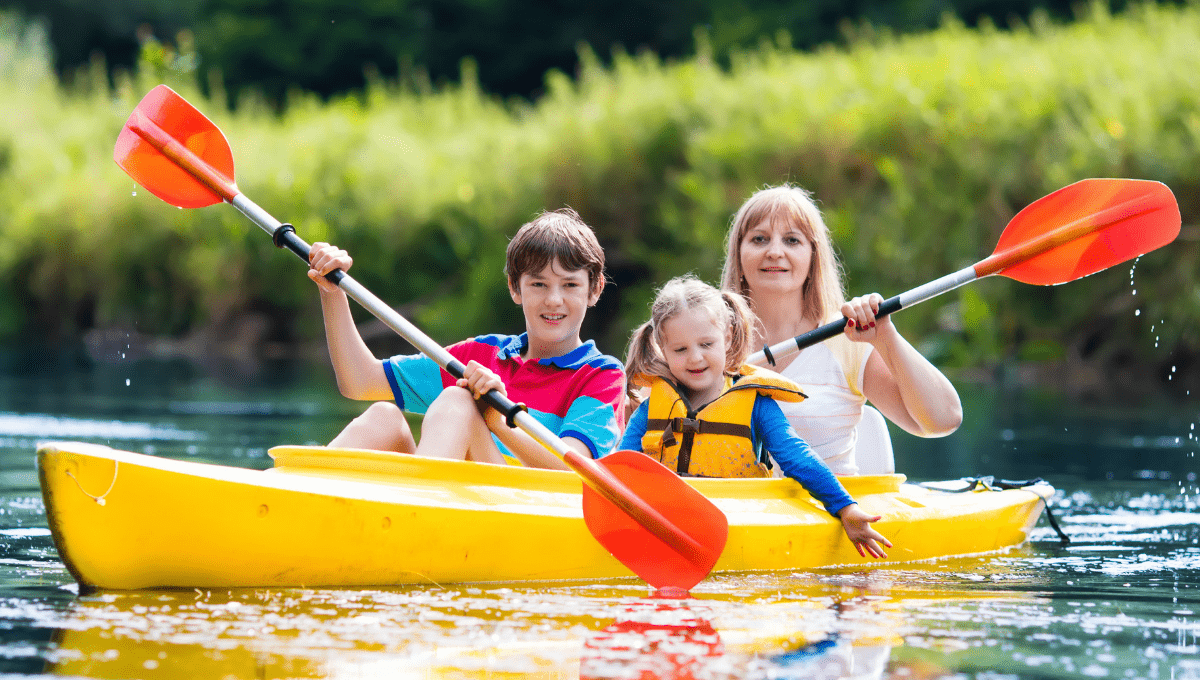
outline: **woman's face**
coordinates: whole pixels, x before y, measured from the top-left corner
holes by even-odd
[[[752,297],[768,294],[799,293],[808,277],[812,262],[813,244],[800,228],[784,220],[762,221],[747,230],[741,238],[739,260],[742,271]]]

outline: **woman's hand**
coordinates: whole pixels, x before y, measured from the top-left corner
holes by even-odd
[[[869,525],[879,520],[882,516],[872,516],[863,511],[855,502],[837,513],[842,522],[846,534],[853,543],[861,556],[869,555],[875,558],[886,558],[887,556],[880,544],[889,548],[894,547],[891,542]]]
[[[464,369],[464,377],[457,381],[456,386],[469,390],[475,399],[478,399],[491,390],[495,390],[502,396],[506,396],[505,386],[499,376],[472,359]]]
[[[840,310],[842,315],[847,319],[845,334],[851,341],[871,342],[876,339],[878,332],[891,327],[890,316],[877,318],[878,311],[885,299],[879,294],[873,293],[868,295],[857,297],[843,304]]]
[[[312,245],[309,258],[310,268],[308,275],[318,286],[322,291],[331,293],[340,291],[338,286],[326,279],[325,275],[337,269],[347,272],[354,262],[346,251],[326,243],[319,242]]]

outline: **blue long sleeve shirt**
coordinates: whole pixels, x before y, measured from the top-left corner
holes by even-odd
[[[796,480],[834,516],[842,509],[855,502],[826,465],[794,431],[774,399],[759,394],[756,398],[751,416],[751,433],[753,444],[757,449],[759,442],[780,466],[786,476]],[[643,451],[642,440],[647,428],[648,412],[649,405],[647,401],[642,403],[631,417],[623,435],[619,449],[624,450]]]

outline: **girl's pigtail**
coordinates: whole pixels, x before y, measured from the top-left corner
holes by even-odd
[[[726,372],[730,374],[737,374],[750,353],[752,338],[756,317],[743,296],[735,292],[726,290],[721,292],[721,297],[729,313],[729,338],[726,350]]]
[[[627,352],[625,365],[627,392],[631,399],[638,400],[637,390],[644,385],[645,375],[656,375],[655,365],[663,362],[657,357],[658,353],[654,344],[654,334],[655,330],[652,320],[645,322],[635,330],[631,337]]]

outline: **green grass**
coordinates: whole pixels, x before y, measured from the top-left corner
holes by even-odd
[[[206,98],[160,54],[110,90],[99,69],[68,91],[56,83],[41,39],[10,17],[0,22],[0,329],[10,341],[33,333],[67,340],[92,327],[133,326],[145,333],[177,335],[253,312],[272,320],[272,335],[287,340],[320,338],[316,294],[295,259],[275,252],[267,237],[230,207],[177,211],[137,187],[110,159],[116,135],[138,99],[156,83],[167,82],[213,119],[232,143],[242,191],[310,241],[329,240],[347,247],[356,258],[355,276],[443,342],[479,332],[520,329],[520,317],[503,289],[503,248],[515,229],[541,209],[572,205],[603,239],[615,280],[584,330],[619,355],[630,327],[642,320],[655,285],[686,270],[716,280],[730,216],[754,188],[789,180],[815,190],[845,261],[849,292],[891,295],[972,263],[989,254],[1006,222],[1028,202],[1076,180],[1097,175],[1163,180],[1177,193],[1184,216],[1184,238],[1140,261],[1131,287],[1128,266],[1049,290],[1006,281],[977,283],[898,316],[902,329],[943,366],[977,366],[1009,357],[1041,359],[1081,355],[1108,362],[1132,355],[1155,361],[1196,352],[1200,291],[1194,280],[1200,121],[1200,7],[1170,8],[1147,5],[1115,18],[1097,9],[1069,26],[1037,20],[1017,31],[969,30],[955,23],[918,36],[860,38],[850,48],[804,53],[764,45],[722,69],[704,56],[673,64],[648,56],[619,56],[608,70],[587,57],[577,78],[549,73],[547,94],[532,105],[499,101],[479,92],[467,67],[462,86],[423,92],[375,82],[365,95],[328,102],[297,92],[281,117],[251,101],[232,114]]]

